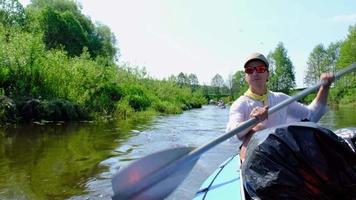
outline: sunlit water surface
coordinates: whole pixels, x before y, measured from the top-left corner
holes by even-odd
[[[112,195],[111,179],[118,170],[138,158],[163,149],[181,146],[187,146],[198,147],[212,140],[223,133],[228,119],[228,109],[222,109],[215,106],[205,106],[201,109],[190,110],[179,115],[170,115],[154,117],[139,117],[135,119],[107,124],[75,123],[53,125],[38,125],[34,124],[0,129],[0,199],[110,199]],[[204,154],[195,166],[190,174],[178,189],[166,199],[191,199],[204,180],[222,162],[237,151],[238,145],[235,140],[229,140],[221,144]],[[356,126],[356,113],[350,106],[331,109],[322,119],[320,124],[333,130],[338,128]]]

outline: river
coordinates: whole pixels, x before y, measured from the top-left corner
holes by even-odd
[[[0,199],[70,199],[74,200],[85,199],[110,199],[112,194],[111,179],[118,170],[138,158],[163,149],[181,146],[189,146],[198,147],[224,133],[225,126],[228,118],[228,109],[221,109],[215,106],[204,106],[203,108],[187,111],[179,115],[168,115],[153,117],[138,116],[134,119],[103,124],[89,123],[73,123],[44,125],[34,124],[11,126],[0,129]],[[188,177],[177,190],[166,199],[190,199],[203,181],[221,162],[236,152],[238,146],[235,140],[229,140],[219,145],[202,156]],[[356,114],[351,107],[332,108],[321,120],[320,124],[333,130],[338,128],[356,126]]]

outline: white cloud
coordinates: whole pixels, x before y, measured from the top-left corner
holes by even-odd
[[[349,22],[353,23],[356,22],[356,12],[355,14],[343,15],[334,16],[332,19],[335,21],[340,22],[345,22],[349,23]]]

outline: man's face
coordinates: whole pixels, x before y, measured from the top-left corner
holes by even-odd
[[[269,73],[266,68],[265,63],[259,60],[255,60],[247,63],[245,70],[246,76],[245,78],[247,82],[249,85],[250,86],[254,88],[261,88],[265,87],[266,83],[268,79]]]

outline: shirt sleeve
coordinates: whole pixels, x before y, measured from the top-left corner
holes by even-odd
[[[313,101],[310,105],[305,105],[299,102],[294,101],[296,102],[291,103],[288,107],[287,113],[289,117],[298,121],[305,120],[305,119],[316,123],[320,120],[322,116],[326,113],[327,109],[327,108],[326,104],[321,104],[316,102],[318,101],[314,100]],[[290,98],[289,96],[284,94],[284,98]]]
[[[229,132],[238,127],[239,124],[247,120],[248,119],[247,114],[248,110],[248,106],[245,101],[241,101],[241,99],[238,99],[238,100],[234,102],[230,108],[229,116],[229,120],[226,128],[226,132]],[[245,134],[250,130],[248,129],[244,131],[244,135]],[[242,140],[242,138],[240,138],[236,137],[240,140]]]

